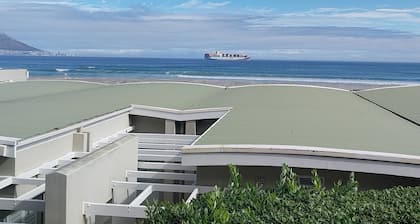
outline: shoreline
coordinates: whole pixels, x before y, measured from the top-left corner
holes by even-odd
[[[35,77],[30,77],[29,80],[67,80],[82,81],[95,82],[109,84],[119,84],[123,83],[144,82],[157,82],[161,81],[165,82],[185,82],[205,84],[224,86],[228,87],[233,86],[247,85],[268,84],[280,84],[303,85],[307,85],[325,87],[336,88],[348,90],[362,90],[376,88],[398,86],[403,86],[405,85],[391,84],[375,84],[334,82],[334,83],[329,82],[303,81],[287,81],[255,80],[243,80],[237,79],[233,80],[227,79],[213,79],[191,78],[129,78],[123,77],[119,78],[115,77],[76,77],[54,76],[37,76]]]

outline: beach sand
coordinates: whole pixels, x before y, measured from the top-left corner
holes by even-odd
[[[383,87],[394,86],[396,85],[378,85],[372,84],[350,83],[345,83],[309,82],[303,82],[295,81],[297,82],[289,81],[291,82],[269,81],[238,80],[211,79],[176,78],[161,79],[139,78],[117,78],[103,77],[87,78],[85,77],[81,78],[75,77],[53,76],[47,76],[43,77],[37,76],[39,77],[30,77],[30,80],[76,80],[83,81],[96,82],[110,84],[130,83],[137,82],[151,82],[155,81],[174,82],[183,82],[198,83],[216,85],[229,87],[228,86],[252,85],[259,84],[282,84],[305,85],[311,85],[316,86],[337,88],[349,90],[360,90]]]

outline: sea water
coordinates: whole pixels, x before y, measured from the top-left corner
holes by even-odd
[[[314,61],[285,61],[263,60],[239,61],[212,61],[201,59],[168,59],[146,58],[116,58],[94,57],[26,57],[0,56],[0,67],[4,69],[13,68],[25,68],[29,70],[32,77],[49,77],[58,76],[80,78],[127,78],[170,79],[187,79],[191,78],[204,79],[237,80],[295,82],[351,83],[366,84],[420,84],[420,63],[393,63],[371,62],[336,62]]]

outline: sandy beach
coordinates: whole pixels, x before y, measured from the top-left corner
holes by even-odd
[[[263,81],[241,80],[212,79],[204,79],[182,78],[170,78],[166,79],[146,78],[123,78],[125,77],[118,78],[100,77],[90,78],[82,77],[84,78],[74,77],[55,76],[41,77],[30,77],[30,80],[76,80],[102,83],[113,84],[125,83],[140,82],[166,81],[171,82],[186,82],[208,84],[223,86],[237,86],[244,85],[267,84],[283,84],[306,85],[312,85],[317,86],[337,88],[349,90],[360,90],[393,86],[397,85],[378,85],[372,84],[350,83],[343,83],[335,82],[337,83],[319,82],[303,82],[295,81],[297,82],[271,81]]]

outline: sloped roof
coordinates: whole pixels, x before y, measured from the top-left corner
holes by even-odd
[[[313,146],[346,149],[351,149],[420,155],[420,127],[406,121],[379,107],[364,100],[348,91],[341,91],[332,89],[290,86],[251,86],[247,87],[229,89],[223,96],[213,98],[212,106],[229,106],[233,107],[232,111],[228,114],[196,143],[200,145],[215,144],[259,144]]]
[[[84,83],[70,82],[69,83],[55,82],[29,81],[25,83],[9,83],[0,85],[0,91],[6,93],[3,101],[0,101],[0,136],[14,137],[19,138],[28,138],[54,130],[121,109],[129,107],[132,104],[137,104],[178,109],[187,109],[189,105],[199,102],[201,97],[206,97],[221,88],[186,84],[168,84],[162,83],[148,84],[104,85],[99,86]],[[33,88],[35,90],[33,95],[30,94]],[[4,92],[2,89],[8,89]]]
[[[388,88],[383,88],[361,91],[355,93],[389,110],[410,120],[420,125],[420,84],[415,86],[396,87]]]
[[[0,85],[0,91],[8,93],[0,103],[0,136],[27,138],[60,128],[135,104],[176,109],[190,109],[220,107],[232,107],[231,111],[200,139],[196,144],[200,145],[215,144],[263,144],[312,146],[385,152],[413,155],[420,155],[420,127],[401,118],[359,97],[351,92],[328,88],[282,85],[272,85],[223,88],[205,85],[178,83],[147,83],[116,85],[101,85],[71,82],[29,82],[16,87],[14,83]],[[38,84],[44,88],[31,92]]]

